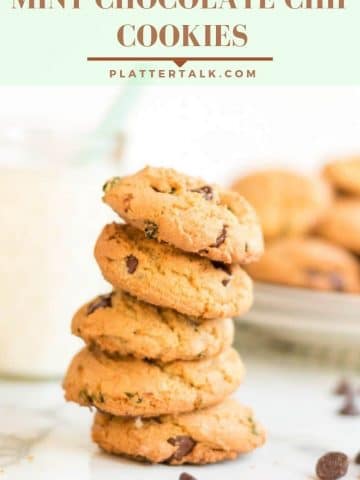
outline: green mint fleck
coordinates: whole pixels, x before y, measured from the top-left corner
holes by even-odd
[[[155,223],[149,220],[145,220],[144,224],[145,224],[144,230],[145,236],[148,239],[156,239],[158,235],[158,225]]]
[[[121,179],[121,177],[117,176],[115,177],[114,177],[108,181],[103,185],[103,192],[105,193],[112,189]]]

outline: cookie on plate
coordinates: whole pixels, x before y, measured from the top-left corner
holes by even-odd
[[[147,167],[133,175],[121,178],[116,176],[104,185],[104,201],[114,209],[124,220],[145,233],[146,238],[155,239],[171,244],[182,250],[193,253],[226,263],[247,263],[259,257],[263,250],[262,234],[258,219],[252,207],[238,194],[223,191],[215,185],[208,185],[202,180],[181,174],[172,169]]]
[[[329,240],[360,255],[360,198],[338,198],[318,227],[318,233]]]
[[[250,307],[252,303],[252,282],[246,273],[237,265],[227,266],[196,255],[184,252],[172,246],[145,238],[142,232],[129,225],[113,224],[105,226],[98,240],[95,249],[95,257],[105,278],[117,289],[121,289],[146,302],[156,305],[171,308],[186,315],[207,318],[222,318],[235,316],[245,313]]]
[[[259,217],[265,238],[272,239],[279,237],[306,233],[314,226],[328,208],[332,197],[330,188],[322,179],[312,178],[285,170],[265,170],[240,178],[234,183],[233,188],[247,199],[255,209]]]
[[[99,296],[79,309],[72,320],[72,333],[80,337],[89,345],[94,344],[101,350],[113,355],[126,356],[130,355],[140,359],[146,358],[166,362],[177,360],[194,360],[214,356],[232,344],[234,333],[233,321],[229,319],[211,319],[200,322],[197,318],[185,316],[173,310],[154,306],[140,301],[122,291],[114,291],[109,294]]]
[[[338,191],[349,194],[360,195],[360,156],[352,157],[336,160],[326,165],[323,171],[325,177]]]
[[[248,273],[256,280],[260,281],[321,290],[344,292],[360,292],[360,272],[357,260],[345,250],[324,240],[313,238],[284,238],[273,242],[267,246],[266,252],[259,262],[248,266]]]
[[[96,350],[84,348],[73,359],[68,370],[63,384],[65,391],[65,398],[84,406],[94,406],[102,411],[121,416],[153,416],[186,412],[212,405],[220,402],[238,387],[244,376],[244,367],[239,356],[235,350],[230,348],[215,357],[196,361],[178,361],[164,364],[128,357],[113,359]]]
[[[104,451],[154,463],[166,463],[175,465],[184,464],[207,464],[236,458],[238,455],[247,453],[262,445],[265,441],[265,433],[263,428],[254,418],[251,410],[232,399],[227,399],[222,403],[216,406],[190,413],[174,416],[163,416],[146,419],[140,417],[134,418],[115,417],[104,413],[98,412],[95,417],[92,432],[93,439]]]

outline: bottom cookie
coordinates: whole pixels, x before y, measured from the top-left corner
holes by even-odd
[[[97,412],[92,429],[92,438],[101,448],[107,452],[153,463],[165,463],[174,465],[185,464],[202,464],[213,463],[236,458],[240,454],[247,453],[264,444],[265,440],[265,430],[253,419],[252,410],[231,399],[227,399],[219,405],[187,414],[175,415],[168,415],[152,418],[141,418],[117,417],[101,412]]]

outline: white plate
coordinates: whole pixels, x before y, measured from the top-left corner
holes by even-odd
[[[304,345],[327,347],[338,350],[350,349],[360,351],[360,295],[354,295],[295,288],[256,282],[254,293],[255,301],[252,309],[241,321],[260,327],[272,336],[278,339]]]

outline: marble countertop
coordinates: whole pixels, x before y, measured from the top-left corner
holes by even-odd
[[[281,480],[314,479],[314,467],[319,456],[330,450],[341,450],[353,457],[360,449],[360,417],[342,417],[336,413],[344,399],[332,395],[331,391],[341,374],[339,370],[312,366],[308,363],[295,363],[285,357],[270,360],[250,357],[245,359],[248,369],[247,379],[236,395],[241,400],[254,408],[258,417],[268,429],[269,435],[267,445],[254,453],[236,461],[207,467],[176,467],[143,465],[103,454],[91,442],[89,432],[92,415],[88,409],[64,403],[61,389],[58,382],[13,382],[2,380],[0,386],[0,479],[29,480],[60,480],[72,478],[78,480],[144,480],[177,480],[182,472],[188,472],[200,480],[214,480],[223,477],[245,480]],[[346,479],[360,479],[360,466],[352,465]],[[356,379],[360,385],[360,377]]]

